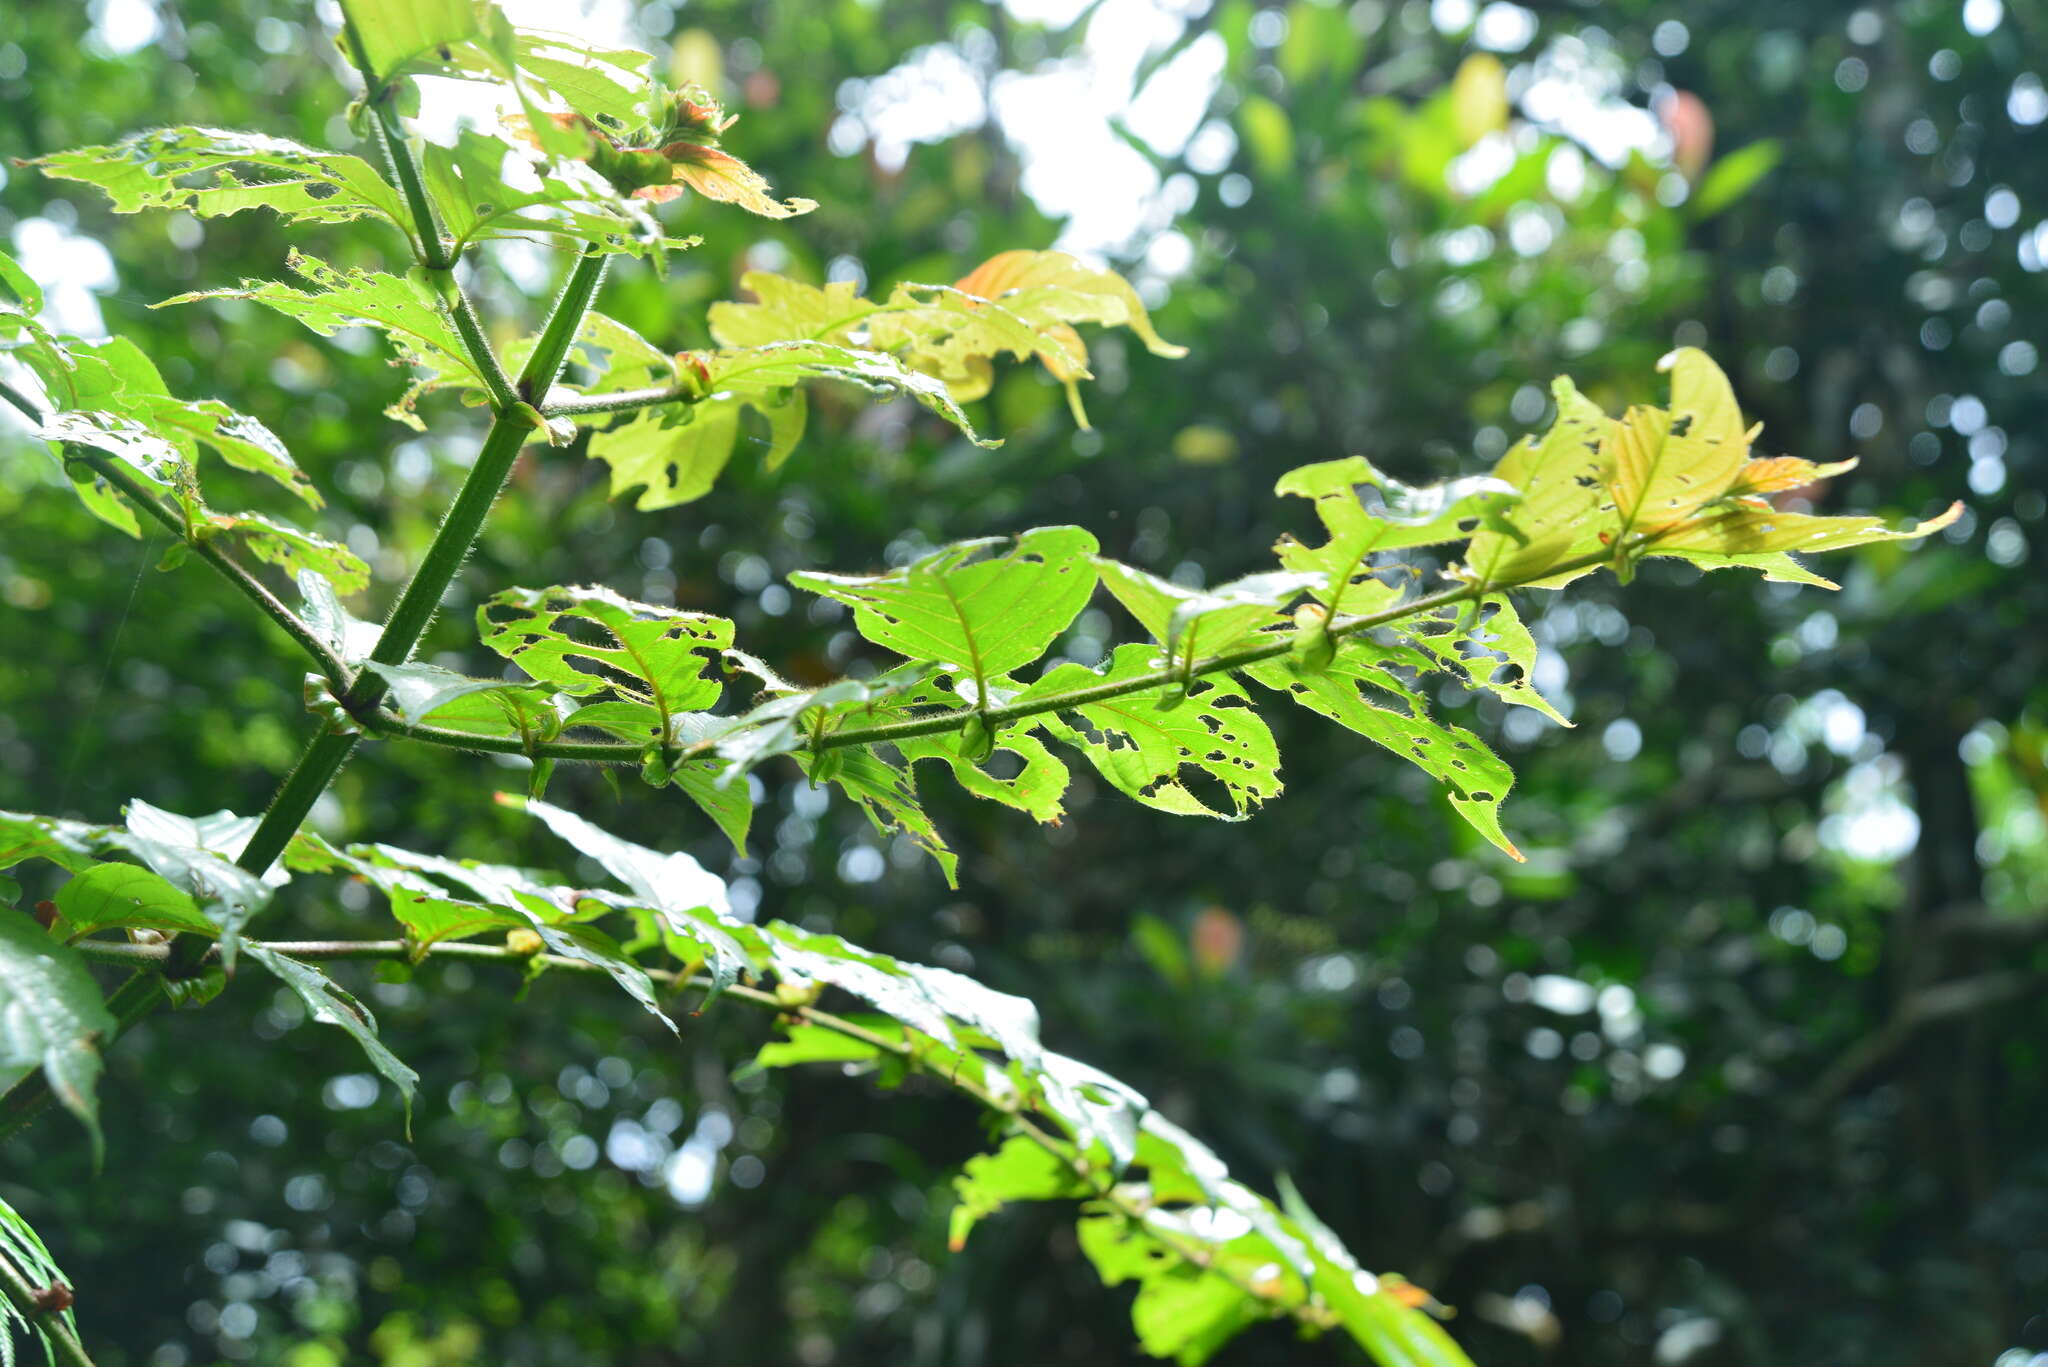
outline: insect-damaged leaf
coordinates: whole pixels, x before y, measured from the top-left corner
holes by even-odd
[[[805,572],[789,576],[794,584],[854,607],[857,628],[866,639],[909,659],[934,661],[962,671],[980,689],[1039,658],[1082,610],[1096,585],[1095,537],[1076,527],[1049,527],[1024,532],[1007,553],[991,554],[1003,541],[994,537],[958,543],[934,551],[904,568],[871,577]]]
[[[1465,574],[1480,584],[1526,583],[1534,587],[1559,588],[1592,570],[1587,566],[1547,579],[1533,579],[1546,568],[1599,551],[1616,522],[1611,511],[1602,512],[1605,480],[1601,452],[1613,422],[1597,405],[1582,396],[1568,378],[1559,377],[1551,387],[1558,411],[1555,423],[1541,439],[1526,438],[1511,449],[1496,466],[1494,475],[1520,492],[1520,500],[1500,515],[1497,526],[1484,526],[1474,534],[1465,552]]]
[[[201,217],[216,217],[254,208],[270,208],[290,221],[330,223],[377,215],[404,229],[407,213],[397,194],[364,159],[257,133],[183,125],[134,134],[111,145],[80,148],[29,161],[47,176],[95,185],[107,193],[116,212],[130,213],[148,209],[185,209]]]
[[[194,527],[201,537],[228,537],[240,541],[259,559],[276,565],[292,575],[311,570],[329,581],[338,592],[351,594],[366,588],[370,581],[370,569],[355,553],[344,546],[290,524],[251,511],[228,514],[207,511]]]
[[[1633,533],[1654,532],[1679,522],[1728,490],[1747,462],[1750,439],[1726,376],[1712,360],[1696,348],[1683,348],[1660,360],[1659,369],[1672,373],[1670,408],[1633,407],[1609,432],[1603,455],[1608,494],[1618,518],[1617,542]]]
[[[1506,594],[1493,594],[1477,600],[1454,604],[1428,614],[1408,617],[1390,625],[1388,632],[1433,657],[1470,687],[1485,689],[1506,702],[1533,708],[1561,725],[1572,725],[1536,689],[1531,680],[1540,648]]]
[[[1383,583],[1373,575],[1374,553],[1457,540],[1470,535],[1515,502],[1515,488],[1498,477],[1472,477],[1425,488],[1411,488],[1378,471],[1361,456],[1300,467],[1279,479],[1275,492],[1310,498],[1328,535],[1323,545],[1310,547],[1288,534],[1274,548],[1288,571],[1323,578],[1315,594],[1331,612],[1366,612],[1387,606],[1399,596],[1399,587]],[[1360,485],[1375,489],[1376,506],[1368,507],[1356,491]]]
[[[1328,582],[1322,571],[1284,571],[1253,574],[1210,589],[1189,588],[1099,556],[1095,558],[1105,586],[1162,645],[1169,656],[1177,660],[1190,660],[1223,652],[1250,639],[1261,628],[1277,621],[1277,611],[1309,590]]]
[[[404,1101],[407,1131],[410,1135],[411,1107],[419,1075],[381,1043],[375,1018],[363,1004],[315,966],[294,959],[262,945],[244,945],[245,954],[283,981],[302,1001],[314,1021],[338,1027],[355,1039],[373,1067],[397,1088]]]
[[[641,709],[647,731],[664,736],[675,713],[708,709],[718,701],[724,686],[705,671],[732,642],[733,626],[727,619],[642,604],[599,586],[556,587],[537,590],[516,588],[500,592],[479,608],[477,618],[481,641],[541,683],[578,698],[607,694]]]
[[[0,1090],[6,1090],[40,1067],[56,1099],[88,1129],[96,1164],[104,1148],[97,1118],[96,1084],[101,1068],[98,1041],[111,1039],[118,1028],[80,954],[55,940],[29,917],[6,906],[0,906]]]
[[[1364,736],[1414,764],[1444,784],[1455,811],[1490,841],[1518,861],[1524,857],[1500,828],[1498,810],[1514,780],[1511,769],[1472,733],[1431,719],[1422,696],[1391,671],[1397,666],[1428,669],[1429,663],[1409,648],[1389,647],[1354,637],[1339,641],[1333,660],[1320,672],[1300,671],[1287,660],[1264,661],[1246,667],[1247,675],[1264,686],[1289,694],[1297,703]]]
[[[748,348],[683,353],[665,374],[647,383],[683,385],[687,396],[639,411],[622,423],[592,435],[589,452],[611,466],[614,497],[642,488],[636,506],[646,511],[693,501],[711,489],[733,455],[743,410],[751,409],[765,419],[770,433],[764,460],[771,471],[790,455],[804,432],[807,410],[800,384],[821,379],[851,384],[877,396],[908,395],[977,442],[982,441],[943,383],[909,368],[886,353],[824,342],[781,341]],[[609,375],[597,394],[613,387]]]
[[[287,257],[287,267],[316,287],[308,291],[282,282],[245,280],[240,287],[197,291],[167,299],[155,308],[220,298],[254,300],[300,322],[319,335],[332,336],[345,327],[361,325],[383,331],[402,361],[425,372],[386,414],[417,427],[410,408],[422,392],[448,383],[485,387],[435,295],[420,280],[358,269],[339,269],[294,249]]]
[[[1078,747],[1112,785],[1147,805],[1171,812],[1238,820],[1281,791],[1276,743],[1240,685],[1224,675],[1198,677],[1175,702],[1170,685],[1068,707],[1039,721],[1052,736]],[[1016,696],[1012,702],[1034,701],[1156,672],[1161,664],[1154,646],[1129,644],[1117,648],[1107,666],[1099,672],[1074,663],[1059,665]],[[1220,808],[1189,784],[1190,777],[1219,784],[1227,796],[1227,809]]]

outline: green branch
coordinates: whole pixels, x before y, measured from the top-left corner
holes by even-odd
[[[369,658],[376,663],[402,664],[411,656],[446,591],[468,554],[532,429],[531,409],[522,404],[497,414],[472,467],[414,575],[405,586]],[[330,728],[318,733],[271,804],[238,862],[247,870],[261,875],[276,859],[352,751],[360,736]],[[545,390],[553,382],[603,276],[607,257],[588,249],[578,259],[518,380],[521,395]],[[351,714],[368,714],[382,697],[386,684],[374,671],[362,671],[342,699]]]
[[[543,406],[541,411],[548,417],[580,417],[635,410],[669,403],[686,401],[701,397],[700,387],[685,383],[675,385],[582,396],[551,402]]]
[[[977,719],[996,728],[1032,717],[1111,700],[1285,656],[1294,647],[1294,633],[1286,633],[1269,642],[1067,692],[985,709],[968,707],[861,727],[845,727],[820,734],[808,748],[825,750],[870,745],[958,731]],[[401,720],[384,713],[367,711],[357,717],[366,730],[383,737],[481,753],[521,754],[533,759],[635,765],[644,760],[651,746],[633,742],[571,741],[529,742],[520,737],[478,735]],[[1346,637],[1455,604],[1476,599],[1562,574],[1612,563],[1614,551],[1604,550],[1543,567],[1518,580],[1462,585],[1372,613],[1342,618],[1328,627],[1331,637]],[[1639,537],[1631,552],[1651,543],[1654,536]],[[685,760],[700,752],[685,748],[680,754]]]

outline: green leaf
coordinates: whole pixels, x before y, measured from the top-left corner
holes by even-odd
[[[1709,168],[1690,197],[1687,206],[1689,214],[1696,222],[1714,216],[1746,194],[1778,165],[1782,157],[1782,149],[1775,139],[1761,139],[1720,158]]]
[[[1443,783],[1455,811],[1492,843],[1520,862],[1524,857],[1499,827],[1499,808],[1513,782],[1512,770],[1472,733],[1431,719],[1422,695],[1397,677],[1393,667],[1428,667],[1411,651],[1350,637],[1339,641],[1333,661],[1319,673],[1299,671],[1287,660],[1264,661],[1246,667],[1247,675],[1266,687],[1289,694],[1296,703],[1353,730],[1412,763]]]
[[[10,309],[31,317],[39,313],[43,306],[43,295],[39,286],[13,258],[4,252],[0,252],[0,301]]]
[[[269,903],[273,888],[289,879],[281,868],[259,878],[234,863],[258,822],[223,810],[206,817],[188,818],[136,799],[127,803],[125,827],[113,827],[0,811],[0,869],[31,858],[47,859],[74,873],[82,873],[109,854],[131,854],[192,900],[221,939],[223,964],[232,967],[243,923]]]
[[[752,302],[719,301],[710,306],[708,317],[711,334],[722,348],[746,348],[793,340],[847,341],[852,328],[883,307],[860,297],[852,281],[829,282],[821,288],[770,272],[752,270],[741,277],[740,286],[755,297]]]
[[[428,142],[421,149],[422,174],[456,253],[474,242],[516,237],[562,238],[606,252],[644,254],[658,259],[664,250],[687,248],[696,240],[670,238],[642,202],[620,195],[606,180],[581,162],[542,159],[496,135],[465,128],[452,148]],[[508,160],[519,170],[509,178],[504,171]]]
[[[653,737],[669,736],[677,713],[706,710],[718,702],[724,685],[705,671],[732,642],[732,623],[723,618],[668,609],[629,600],[603,587],[555,587],[538,590],[512,588],[497,594],[478,609],[477,620],[482,642],[541,683],[577,698],[607,693],[639,710],[642,725]],[[617,708],[609,724],[619,725],[626,708]]]
[[[1067,1158],[1026,1137],[1009,1137],[996,1152],[970,1157],[953,1183],[960,1202],[952,1211],[949,1226],[949,1246],[955,1253],[963,1249],[974,1225],[1011,1201],[1081,1199],[1095,1192],[1076,1172]]]
[[[961,787],[972,794],[1026,811],[1040,822],[1056,823],[1064,813],[1062,799],[1070,780],[1069,770],[1024,723],[997,730],[988,753],[979,757],[969,754],[961,731],[897,740],[894,746],[907,761],[928,760],[945,763]],[[990,771],[995,764],[1010,765],[1011,761],[994,761],[995,753],[1013,755],[1017,772],[1006,779]]]
[[[1061,1054],[1045,1050],[1028,1076],[1045,1108],[1060,1120],[1085,1155],[1099,1149],[1113,1172],[1122,1173],[1136,1159],[1141,1121],[1150,1108],[1145,1097],[1119,1080],[1087,1064]]]
[[[0,1090],[9,1089],[37,1068],[42,1068],[55,1098],[87,1128],[96,1166],[104,1153],[94,1089],[102,1066],[96,1042],[113,1037],[119,1026],[106,1007],[81,955],[56,941],[25,915],[0,908]]]
[[[949,887],[957,887],[957,858],[921,806],[917,796],[914,778],[908,769],[896,767],[868,749],[848,747],[823,754],[798,753],[798,763],[815,782],[829,781],[860,805],[877,831],[887,835],[903,832],[938,863]]]
[[[1513,505],[1516,488],[1499,477],[1469,477],[1426,488],[1411,488],[1380,472],[1361,456],[1300,467],[1281,477],[1275,492],[1310,498],[1329,536],[1322,546],[1309,547],[1288,534],[1274,548],[1288,571],[1323,576],[1324,586],[1316,595],[1331,612],[1366,612],[1387,606],[1398,598],[1401,587],[1380,582],[1370,558],[1376,553],[1447,542],[1471,535],[1486,519]],[[1368,508],[1355,491],[1361,484],[1377,489],[1378,507]]]
[[[351,594],[369,587],[370,569],[352,550],[318,535],[258,513],[242,512],[230,514],[207,512],[201,525],[201,536],[227,536],[241,541],[256,558],[276,565],[295,576],[304,571],[315,572],[331,583],[338,592]]]
[[[1173,1252],[1149,1226],[1108,1211],[1086,1217],[1078,1224],[1079,1244],[1107,1286],[1136,1280],[1139,1290],[1132,1307],[1133,1325],[1146,1352],[1191,1367],[1201,1364],[1245,1329],[1276,1312],[1212,1269],[1198,1266]]]
[[[1195,679],[1175,701],[1176,688],[1166,685],[1109,699],[1078,704],[1040,718],[1038,724],[1059,739],[1078,747],[1112,785],[1147,805],[1174,813],[1240,820],[1281,790],[1276,743],[1241,686],[1228,676],[1208,675]],[[1048,699],[1156,672],[1161,664],[1154,646],[1129,644],[1118,647],[1100,672],[1071,662],[1054,668],[1011,700],[1015,703]],[[1227,811],[1217,807],[1187,785],[1190,774],[1221,784],[1229,800]]]
[[[850,384],[876,396],[908,395],[979,443],[970,421],[941,382],[910,369],[885,353],[823,342],[781,341],[735,350],[685,353],[678,359],[696,394],[634,413],[627,421],[592,435],[588,453],[611,466],[611,492],[614,497],[642,488],[636,507],[648,511],[689,502],[709,492],[733,455],[743,410],[752,409],[766,419],[771,433],[764,462],[773,470],[788,456],[803,431],[804,410],[798,385],[824,379]]]
[[[285,860],[298,872],[348,871],[382,892],[417,957],[436,943],[529,926],[531,916],[524,911],[457,897],[416,870],[388,857],[382,847],[358,846],[344,853],[312,833],[300,832],[288,848]]]
[[[675,1032],[675,1024],[661,1007],[649,976],[610,936],[592,926],[571,923],[582,900],[601,911],[615,904],[576,889],[545,885],[521,870],[507,866],[452,860],[384,845],[356,845],[342,852],[303,834],[295,840],[294,867],[340,867],[360,875],[385,894],[395,915],[423,945],[442,939],[463,938],[492,928],[532,929],[549,952],[602,970],[626,993]],[[449,891],[450,886],[463,889],[468,896]]]
[[[258,825],[258,817],[239,817],[227,810],[191,819],[133,798],[126,806],[126,831],[109,831],[107,840],[114,847],[134,855],[174,885],[192,895],[202,912],[218,926],[223,966],[232,973],[240,944],[240,931],[249,918],[268,905],[274,888],[289,878],[281,868],[259,877],[234,863]]]
[[[1096,585],[1095,538],[1076,527],[1048,527],[1024,532],[1004,554],[991,553],[1003,540],[994,537],[962,542],[936,550],[903,568],[872,577],[803,572],[789,576],[792,583],[855,608],[855,622],[864,638],[911,660],[929,660],[964,671],[979,690],[1040,657],[1086,605]]]
[[[785,1038],[764,1044],[756,1053],[753,1063],[758,1068],[780,1068],[820,1062],[849,1064],[869,1062],[883,1057],[885,1052],[876,1044],[849,1036],[845,1033],[805,1022],[785,1025]],[[884,1028],[894,1027],[894,1021],[880,1021]]]
[[[82,871],[57,889],[53,900],[73,939],[108,929],[149,929],[214,937],[219,931],[215,923],[202,913],[190,895],[153,871],[126,863],[100,863]]]
[[[1533,587],[1559,588],[1591,571],[1590,566],[1539,579],[1543,569],[1599,551],[1616,522],[1611,511],[1602,511],[1606,471],[1601,452],[1615,423],[1597,405],[1580,395],[1569,379],[1561,376],[1551,386],[1558,411],[1556,421],[1540,441],[1526,438],[1504,455],[1493,473],[1521,493],[1520,501],[1474,535],[1466,550],[1464,576],[1481,585],[1523,583]]]
[[[422,392],[448,384],[485,387],[437,297],[421,280],[359,269],[339,269],[293,249],[286,259],[288,267],[316,288],[307,291],[282,282],[245,280],[240,287],[197,291],[164,300],[158,307],[215,299],[249,299],[297,320],[319,335],[332,336],[347,326],[369,326],[384,333],[403,362],[425,372],[386,414],[418,428],[410,409]]]
[[[411,1129],[411,1111],[418,1075],[380,1042],[376,1021],[366,1006],[317,968],[259,944],[244,945],[245,954],[284,982],[304,1004],[313,1020],[340,1028],[356,1040],[374,1069],[397,1088],[404,1101],[408,1137]]]
[[[0,810],[0,869],[6,869],[31,859],[47,860],[70,872],[76,873],[92,866],[96,861],[95,852],[103,847],[105,828],[67,819]]]
[[[657,852],[612,835],[577,815],[547,802],[499,793],[498,803],[535,814],[557,835],[594,860],[635,895],[632,904],[658,913],[667,932],[698,947],[695,957],[703,958],[713,978],[713,994],[731,985],[750,965],[750,957],[732,933],[738,922],[733,918],[725,882],[685,852]]]
[[[343,607],[332,584],[314,571],[300,571],[294,577],[301,596],[300,617],[337,656],[352,664],[366,661],[381,635],[381,625],[357,618]]]
[[[544,690],[497,680],[468,677],[437,666],[416,662],[396,666],[365,660],[362,667],[386,680],[385,704],[405,722],[447,725],[450,719],[465,724],[454,727],[475,734],[519,734],[518,720],[552,713]],[[484,705],[458,709],[453,705],[466,701]],[[518,701],[508,707],[506,695],[517,695]]]
[[[1259,629],[1276,621],[1279,610],[1308,590],[1328,584],[1328,576],[1320,570],[1270,572],[1250,575],[1211,589],[1190,588],[1099,556],[1095,558],[1105,586],[1162,645],[1170,659],[1188,661],[1219,654],[1249,640]]]
[[[1669,410],[1637,406],[1612,428],[1602,454],[1607,491],[1619,519],[1616,543],[1633,533],[1656,532],[1680,522],[1726,492],[1744,469],[1753,433],[1745,431],[1732,388],[1720,368],[1698,348],[1681,348],[1658,363],[1673,376]]]
[[[1506,702],[1532,708],[1561,725],[1572,726],[1529,681],[1540,651],[1536,641],[1505,594],[1493,594],[1472,602],[1454,604],[1432,613],[1402,619],[1389,626],[1391,633],[1433,657],[1470,687],[1485,689]]]
[[[185,209],[201,217],[217,217],[255,208],[271,208],[289,221],[331,223],[378,215],[405,230],[406,211],[402,200],[369,163],[355,156],[313,148],[264,134],[182,125],[136,133],[111,145],[80,148],[34,159],[28,163],[50,177],[95,185],[107,193],[116,212],[131,213],[149,209]]]

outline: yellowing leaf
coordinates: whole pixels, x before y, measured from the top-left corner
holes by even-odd
[[[659,149],[675,168],[671,184],[646,188],[635,192],[638,197],[660,202],[676,197],[684,184],[711,200],[732,204],[764,217],[787,218],[809,212],[817,207],[816,202],[805,198],[775,199],[765,178],[737,158],[717,148],[679,141]]]
[[[1615,543],[1634,533],[1655,532],[1682,520],[1704,505],[1725,494],[1745,465],[1752,433],[1745,432],[1735,398],[1723,371],[1696,348],[1682,348],[1659,363],[1673,375],[1669,410],[1635,407],[1611,430],[1602,452],[1609,495],[1619,519]]]
[[[1882,518],[1863,516],[1835,517],[1783,512],[1757,500],[1742,500],[1724,509],[1712,511],[1657,538],[1648,554],[1685,556],[1696,550],[1723,557],[1746,556],[1782,552],[1818,552],[1842,549],[1884,541],[1917,540],[1953,524],[1963,511],[1962,502],[1956,502],[1936,517],[1899,530],[1888,528]]]
[[[1558,411],[1554,426],[1540,439],[1523,439],[1499,461],[1493,474],[1520,493],[1519,501],[1497,519],[1498,525],[1476,531],[1466,550],[1464,576],[1479,584],[1526,583],[1546,568],[1600,549],[1602,532],[1613,524],[1612,515],[1600,516],[1603,480],[1600,453],[1612,420],[1595,404],[1581,395],[1569,379],[1561,376],[1551,386]],[[1558,588],[1591,570],[1581,569],[1535,582],[1534,586]]]
[[[1758,495],[1801,488],[1852,470],[1860,463],[1855,459],[1831,463],[1818,463],[1791,456],[1750,459],[1741,469],[1735,482],[1727,491],[1729,496]]]

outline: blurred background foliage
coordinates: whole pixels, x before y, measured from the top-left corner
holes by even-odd
[[[1460,1310],[1453,1328],[1479,1363],[2023,1364],[2048,1346],[2048,1103],[2041,1080],[2048,942],[2048,591],[2032,554],[2045,524],[2048,13],[2032,0],[1846,5],[1185,0],[604,0],[514,12],[644,43],[745,113],[730,144],[819,212],[773,225],[692,201],[675,221],[706,240],[668,276],[617,268],[599,306],[673,347],[704,344],[703,309],[753,267],[867,283],[950,279],[1002,248],[1068,245],[1130,271],[1184,362],[1099,342],[1088,432],[1035,369],[1006,372],[978,416],[1006,445],[977,450],[900,404],[875,411],[821,392],[800,455],[773,475],[743,458],[712,497],[653,515],[605,500],[603,471],[571,451],[532,450],[430,643],[431,658],[481,668],[464,606],[504,583],[588,582],[735,616],[756,650],[809,680],[858,664],[850,624],[781,583],[790,569],[897,564],[939,540],[1079,521],[1126,561],[1209,583],[1267,565],[1270,542],[1302,518],[1268,493],[1281,470],[1358,450],[1411,482],[1481,469],[1547,415],[1547,381],[1565,370],[1610,408],[1657,393],[1650,364],[1675,342],[1703,345],[1727,366],[1770,451],[1864,462],[1818,500],[1917,516],[1962,496],[1971,512],[1934,543],[1832,559],[1840,595],[1653,566],[1625,593],[1606,578],[1534,604],[1542,683],[1577,729],[1463,702],[1522,774],[1507,819],[1531,862],[1511,866],[1456,823],[1419,773],[1277,712],[1289,790],[1246,827],[1206,826],[1077,789],[1059,828],[925,785],[962,858],[960,891],[843,806],[775,774],[742,861],[681,798],[565,770],[549,795],[644,843],[691,850],[763,909],[1034,997],[1052,1043],[1127,1078],[1259,1184],[1289,1173],[1370,1265],[1403,1270]],[[1132,1356],[1129,1322],[1049,1212],[1006,1214],[947,1256],[948,1173],[980,1139],[960,1104],[827,1076],[737,1073],[764,1024],[733,1009],[689,1019],[680,1048],[623,1000],[566,977],[532,986],[454,963],[360,986],[423,1083],[413,1139],[348,1042],[254,979],[197,1013],[153,1019],[109,1058],[106,1171],[57,1123],[0,1153],[0,1186],[76,1276],[88,1336],[104,1364],[1115,1363]],[[86,517],[13,427],[0,436],[0,806],[112,820],[128,796],[186,812],[260,809],[306,729],[289,645],[196,566],[172,573]],[[442,400],[424,437],[380,416],[402,381],[366,338],[324,343],[253,307],[148,311],[169,293],[279,271],[287,241],[272,218],[113,217],[87,192],[0,170],[0,233],[52,290],[59,325],[136,337],[180,393],[221,396],[283,433],[389,591],[424,544],[478,437],[476,414]],[[0,38],[0,154],[25,157],[175,120],[352,145],[324,10],[282,0],[103,0],[12,6]],[[479,792],[521,781],[486,760],[373,746],[316,814],[330,834],[544,866],[560,854]],[[514,244],[476,273],[488,315],[531,321],[556,264]],[[1254,1332],[1219,1361],[1331,1363],[1352,1350]],[[389,264],[396,243],[337,228],[304,245],[338,264]],[[368,897],[275,912],[306,933],[361,931]],[[1124,627],[1091,612],[1062,648],[1089,660]]]

